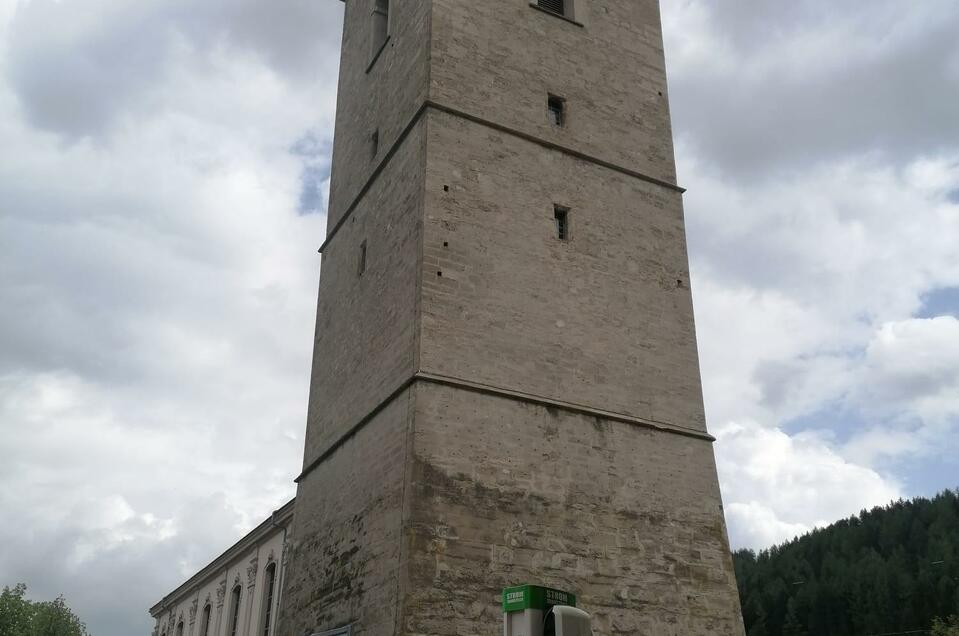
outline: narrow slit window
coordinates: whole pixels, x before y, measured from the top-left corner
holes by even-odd
[[[361,276],[364,274],[366,268],[367,256],[367,241],[364,240],[360,245],[358,257],[358,275]]]
[[[567,15],[567,3],[572,0],[537,0],[537,6],[550,12],[565,16]]]
[[[371,66],[388,40],[389,28],[390,0],[373,0],[373,4],[371,16],[372,42],[371,40]]]
[[[371,160],[375,160],[378,154],[379,146],[379,131],[377,128],[372,134],[370,139],[371,145]]]
[[[557,238],[562,241],[569,241],[569,209],[559,206],[554,206],[554,215]]]
[[[565,115],[565,99],[553,95],[549,95],[547,101],[548,117],[551,124],[558,127],[564,127],[566,118]]]

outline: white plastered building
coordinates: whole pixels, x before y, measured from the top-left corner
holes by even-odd
[[[274,636],[286,561],[286,551],[288,528],[293,517],[294,500],[291,500],[213,561],[167,595],[149,610],[155,621],[153,636]]]

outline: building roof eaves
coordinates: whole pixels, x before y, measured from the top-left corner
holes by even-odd
[[[294,510],[295,497],[276,510],[259,525],[170,593],[164,597],[149,610],[150,615],[155,617],[170,605],[170,601],[176,599],[197,586],[204,579],[234,560],[245,551],[254,545],[274,528],[285,526],[292,518]]]

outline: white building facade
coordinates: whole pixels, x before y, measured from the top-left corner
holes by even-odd
[[[274,636],[286,561],[287,532],[293,515],[294,501],[291,500],[234,545],[152,607],[149,612],[155,621],[153,636]]]

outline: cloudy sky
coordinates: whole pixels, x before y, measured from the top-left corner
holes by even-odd
[[[0,0],[0,520],[0,585],[24,581],[36,599],[64,593],[97,636],[148,634],[146,608],[293,494],[292,480],[301,459],[319,257],[325,214],[342,4],[333,0]],[[952,0],[850,2],[741,0],[663,0],[679,174],[684,186],[707,411],[716,446],[733,545],[762,547],[875,504],[959,485],[959,46],[959,6]]]

